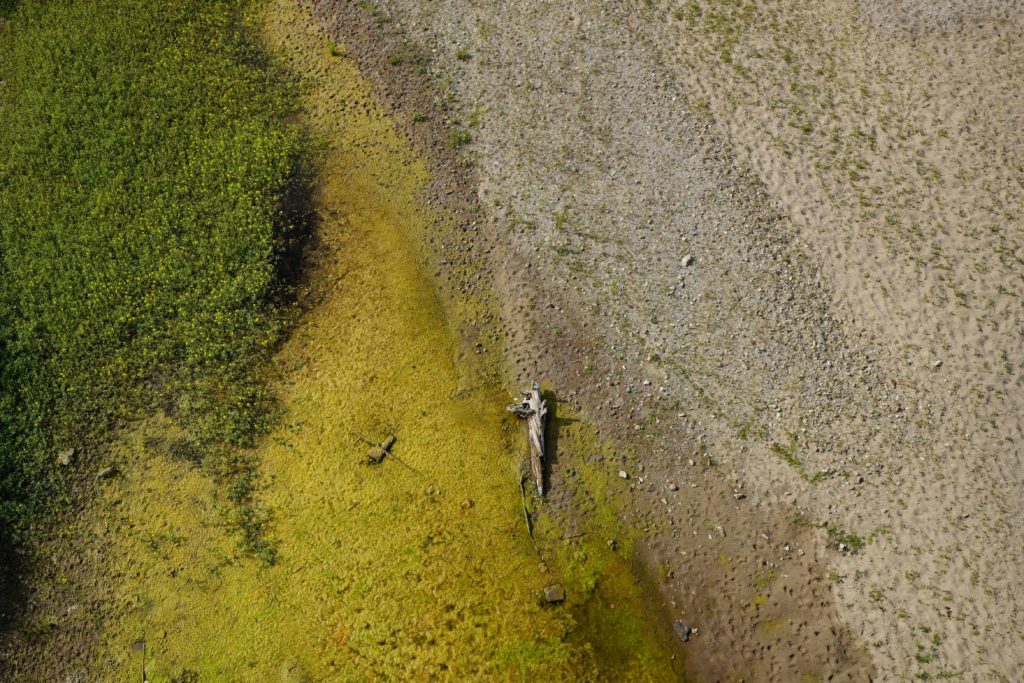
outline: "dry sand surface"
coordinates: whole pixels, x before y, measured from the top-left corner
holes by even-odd
[[[398,80],[412,62],[431,71],[437,98],[427,112],[406,112],[412,132],[424,113],[445,118],[453,145],[473,163],[465,173],[483,213],[491,276],[504,290],[510,335],[505,344],[513,377],[522,382],[537,374],[622,448],[619,461],[604,463],[634,495],[623,516],[645,533],[644,571],[663,593],[668,615],[699,629],[683,647],[689,672],[702,680],[908,680],[917,678],[1016,681],[1024,679],[1021,494],[1022,235],[1022,12],[1018,2],[767,2],[518,3],[388,0],[312,3],[325,26],[354,48],[395,107],[412,106]],[[553,473],[552,514],[565,514],[556,491],[572,481],[572,462],[558,462]]]

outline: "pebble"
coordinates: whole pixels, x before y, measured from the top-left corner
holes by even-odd
[[[468,498],[461,502],[461,509],[467,510],[473,508],[475,505],[474,501]]]
[[[623,479],[627,479],[630,477],[629,476],[626,471],[620,469],[619,473],[619,477]]]
[[[676,483],[672,482],[668,484],[668,489],[671,491],[679,491],[679,487]]]

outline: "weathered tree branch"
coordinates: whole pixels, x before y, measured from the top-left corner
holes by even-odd
[[[524,401],[508,406],[508,410],[521,419],[527,420],[527,428],[530,451],[531,469],[539,495],[544,496],[544,480],[545,430],[547,409],[545,402],[541,399],[539,386],[535,381],[530,392],[523,392]]]

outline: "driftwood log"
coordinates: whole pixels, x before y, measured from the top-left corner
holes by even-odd
[[[545,431],[547,408],[541,397],[538,384],[534,382],[530,391],[523,393],[523,400],[519,403],[508,406],[508,410],[522,420],[526,420],[530,454],[531,469],[539,495],[544,496],[544,477]]]

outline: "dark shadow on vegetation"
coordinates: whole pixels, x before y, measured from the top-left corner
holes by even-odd
[[[4,650],[11,645],[6,642],[8,632],[12,632],[20,626],[20,618],[24,611],[28,598],[23,578],[25,570],[25,559],[14,539],[10,538],[6,530],[1,530],[0,535],[0,680],[15,680],[8,670],[9,662]]]
[[[298,303],[298,293],[309,272],[310,258],[317,251],[319,228],[319,218],[313,207],[312,195],[316,172],[309,153],[296,161],[290,181],[281,202],[283,224],[279,232],[276,274],[277,280],[280,284],[278,296],[272,303],[279,306],[289,306]],[[311,145],[307,143],[305,147],[308,151]]]
[[[545,491],[550,490],[552,473],[559,460],[559,441],[561,432],[565,427],[579,421],[577,418],[561,417],[558,410],[559,404],[556,395],[551,390],[543,390],[542,396],[547,408],[547,419],[545,427],[545,446],[544,485]]]

